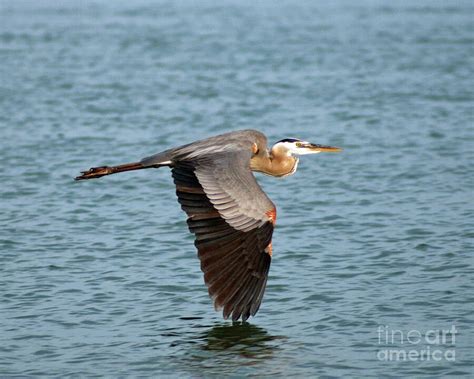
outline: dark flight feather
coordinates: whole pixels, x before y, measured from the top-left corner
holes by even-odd
[[[209,167],[210,161],[205,163],[198,161],[174,161],[172,168],[172,173],[177,190],[177,196],[183,210],[187,213],[189,230],[196,235],[195,244],[197,248],[205,281],[216,308],[223,308],[224,318],[232,317],[234,321],[240,318],[244,321],[259,309],[269,269],[271,258],[266,248],[270,244],[274,226],[267,217],[266,212],[274,207],[261,189],[253,192],[251,201],[254,209],[242,211],[226,185],[219,182],[216,177],[223,166]],[[264,197],[258,201],[253,201],[260,191]],[[249,169],[248,170],[256,186],[258,186]],[[201,175],[196,175],[196,171],[200,171]],[[252,180],[248,176],[247,181]]]

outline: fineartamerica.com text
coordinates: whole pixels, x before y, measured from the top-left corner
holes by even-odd
[[[455,361],[456,351],[455,352],[456,334],[459,332],[453,324],[449,329],[437,330],[428,330],[424,331],[413,329],[406,331],[397,329],[393,329],[386,325],[380,325],[377,330],[379,349],[377,352],[377,359],[383,361]]]

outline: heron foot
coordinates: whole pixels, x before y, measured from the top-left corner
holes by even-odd
[[[102,166],[100,167],[94,167],[86,171],[81,171],[82,175],[76,177],[75,180],[82,180],[99,178],[103,176],[108,175],[112,173],[112,171],[111,167],[107,166]]]

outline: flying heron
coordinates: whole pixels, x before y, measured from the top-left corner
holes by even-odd
[[[258,172],[277,177],[284,177],[295,173],[300,155],[324,152],[339,152],[340,148],[315,144],[294,138],[281,139],[269,151],[265,135],[255,130],[242,130],[219,135],[167,150],[145,158],[138,162],[112,166],[95,167],[83,172],[76,180],[92,179],[120,172],[167,166],[171,169],[179,203],[188,216],[187,222],[189,229],[195,236],[195,244],[209,294],[213,299],[216,310],[222,308],[225,320],[231,315],[233,322],[240,318],[244,321],[257,313],[263,297],[272,256],[272,236],[276,220],[276,207],[256,181],[252,171]]]

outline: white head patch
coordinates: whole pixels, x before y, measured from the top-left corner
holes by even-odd
[[[286,150],[289,156],[296,155],[315,154],[320,152],[304,146],[310,146],[309,142],[296,139],[286,139],[276,143],[272,148]]]

